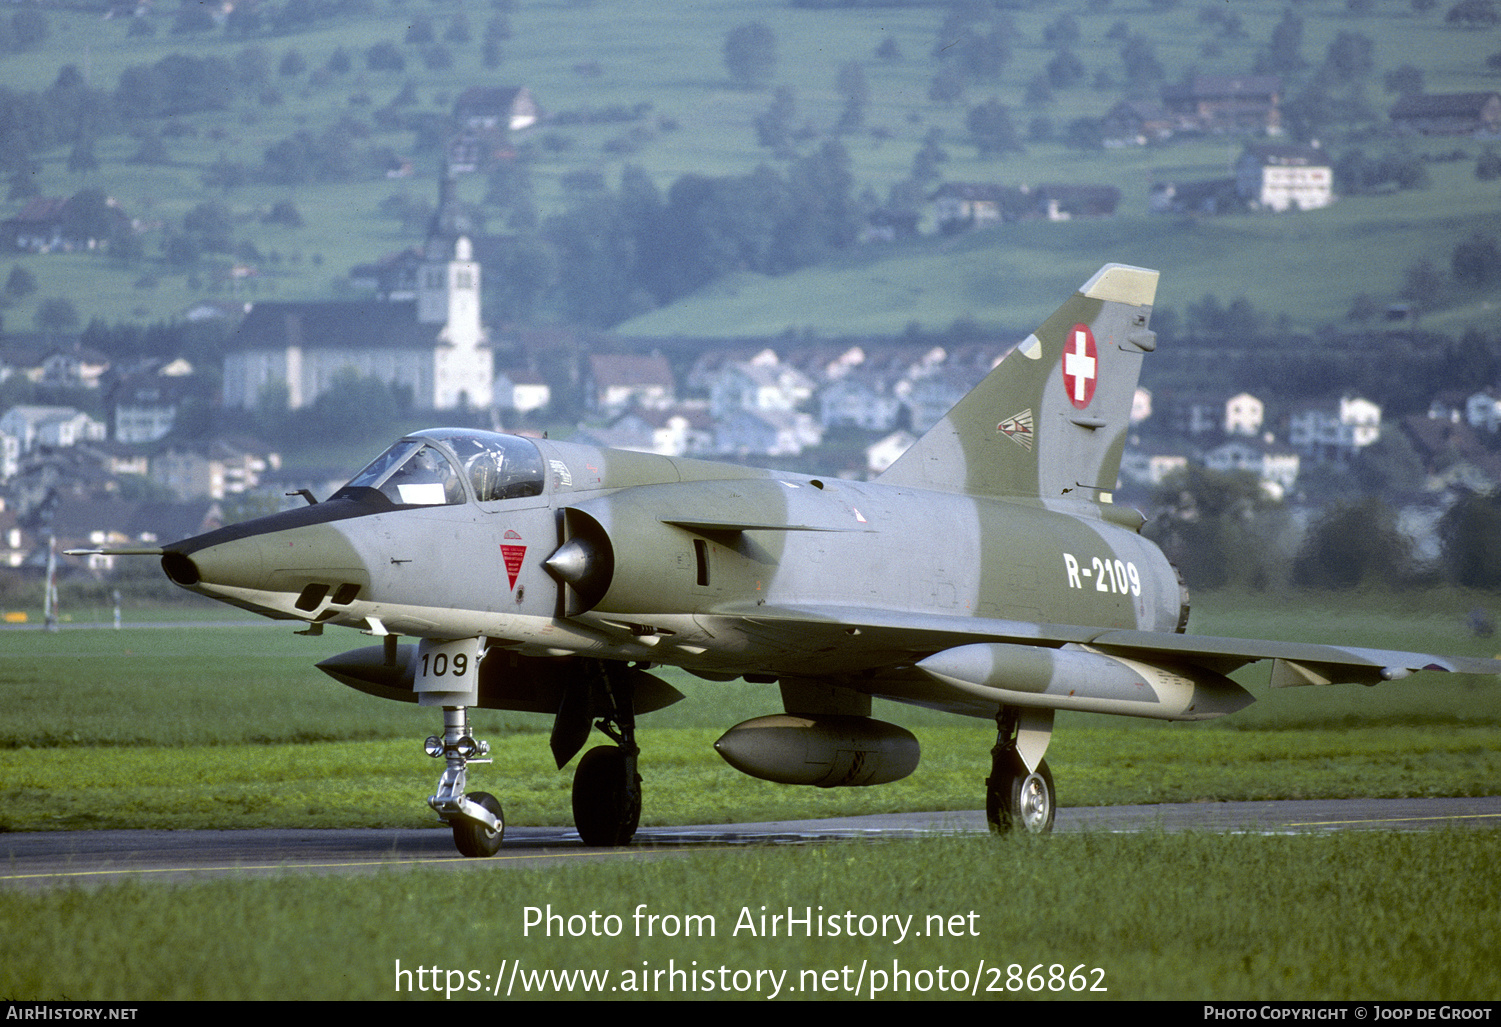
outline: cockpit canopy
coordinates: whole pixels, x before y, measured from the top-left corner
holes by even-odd
[[[335,496],[350,495],[353,489],[375,489],[395,504],[405,506],[456,505],[471,501],[486,503],[542,494],[545,482],[544,462],[536,445],[523,437],[470,429],[429,429],[399,440],[346,484]]]

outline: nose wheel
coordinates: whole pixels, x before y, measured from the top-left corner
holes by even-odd
[[[494,818],[494,828],[480,821],[462,817],[451,819],[450,823],[456,847],[463,856],[472,858],[493,856],[501,849],[504,835],[504,823],[501,803],[492,795],[485,792],[475,792],[467,794],[467,799],[482,808]]]

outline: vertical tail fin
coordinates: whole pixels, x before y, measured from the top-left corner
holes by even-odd
[[[880,477],[878,481],[985,496],[1097,498],[1115,486],[1143,354],[1155,348],[1155,337],[1148,327],[1159,272],[1120,264],[1105,265]]]

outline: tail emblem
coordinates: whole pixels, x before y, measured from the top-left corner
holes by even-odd
[[[1071,340],[1063,356],[1063,380],[1071,402],[1075,408],[1083,409],[1088,406],[1093,397],[1098,377],[1098,365],[1096,344],[1092,332],[1088,326],[1081,323],[1074,326],[1071,333]]]
[[[1033,418],[1033,411],[1029,408],[1001,422],[997,427],[997,431],[1012,439],[1028,451],[1032,449],[1034,433]]]

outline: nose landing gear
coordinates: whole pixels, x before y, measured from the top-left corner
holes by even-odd
[[[495,797],[485,792],[464,793],[469,762],[490,763],[488,742],[474,739],[469,730],[466,706],[444,706],[444,733],[442,737],[430,736],[424,745],[428,755],[446,760],[445,769],[440,777],[436,794],[428,798],[428,805],[451,827],[456,847],[465,857],[489,857],[500,850],[504,834],[504,819],[501,805]]]

